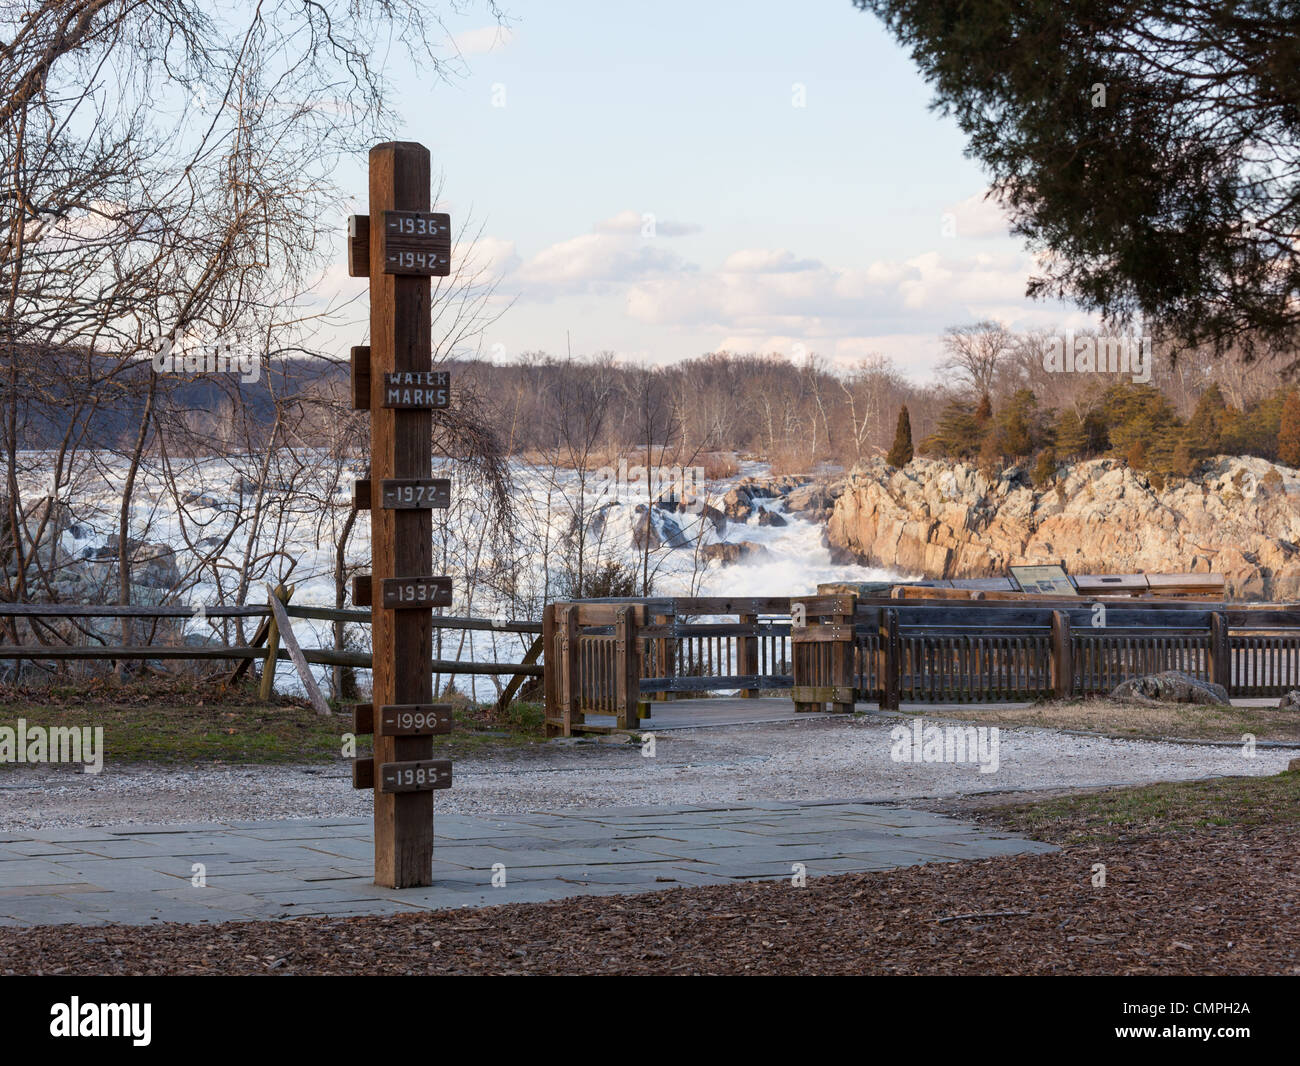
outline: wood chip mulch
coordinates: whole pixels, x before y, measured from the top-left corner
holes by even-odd
[[[28,974],[1065,974],[1300,974],[1300,828],[1290,824],[1246,832],[1206,830],[1176,837],[1138,836],[1119,843],[1070,845],[1058,854],[922,866],[881,873],[810,878],[806,887],[765,882],[388,917],[304,918],[289,921],[140,927],[0,929],[0,973]],[[1093,887],[1095,863],[1106,864],[1106,887]]]

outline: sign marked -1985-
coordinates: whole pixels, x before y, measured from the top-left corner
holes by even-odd
[[[379,790],[384,793],[426,791],[451,788],[452,764],[449,759],[429,759],[381,764],[378,776]]]

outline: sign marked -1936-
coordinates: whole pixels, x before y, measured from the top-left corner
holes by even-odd
[[[431,276],[449,276],[450,243],[450,219],[448,214],[428,212],[385,210],[383,214],[383,224],[381,232],[384,272],[390,274],[409,274]]]

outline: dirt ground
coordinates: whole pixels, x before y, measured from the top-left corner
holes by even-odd
[[[884,872],[820,877],[800,887],[788,881],[753,883],[388,917],[306,918],[291,921],[137,927],[0,929],[0,974],[828,974],[1199,975],[1300,975],[1300,772],[1274,776],[1020,797],[952,801],[983,821],[1060,843],[1060,853],[913,867]]]
[[[1120,844],[1071,845],[1059,854],[915,867],[888,872],[815,878],[799,889],[786,881],[672,890],[644,895],[584,898],[415,916],[295,920],[221,925],[0,930],[0,972],[8,974],[814,974],[1300,974],[1300,833],[1291,827],[1258,830],[1244,838],[1207,831],[1175,839],[1135,838]],[[1105,887],[1094,886],[1098,863],[1106,867]]]

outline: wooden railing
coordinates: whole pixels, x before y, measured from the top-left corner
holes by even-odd
[[[788,689],[793,683],[788,598],[675,597],[616,600],[561,601],[547,606],[543,623],[543,656],[548,666],[546,685],[548,731],[555,734],[633,729],[650,713],[649,700],[727,691],[751,698],[763,690]],[[586,714],[614,716],[615,725],[587,724]]]
[[[796,616],[793,696],[797,709],[846,708],[854,700],[878,702],[883,708],[896,709],[902,701],[940,703],[1032,700],[1106,694],[1128,677],[1174,669],[1223,685],[1231,697],[1274,697],[1300,686],[1300,606],[1242,605],[1181,600],[1090,600],[980,601],[864,599],[842,594],[792,599]]]
[[[0,660],[41,662],[146,660],[238,663],[231,679],[238,679],[253,661],[263,663],[263,696],[270,696],[270,682],[282,639],[289,647],[301,676],[306,673],[304,664],[371,669],[371,653],[343,648],[298,648],[291,631],[280,632],[270,603],[203,607],[202,616],[208,619],[260,619],[262,623],[247,643],[199,645],[148,642],[131,645],[112,645],[93,634],[81,630],[77,635],[85,643],[0,643]],[[433,615],[431,621],[435,630],[534,635],[533,645],[519,662],[482,662],[447,659],[431,659],[430,668],[434,674],[510,676],[511,680],[499,702],[508,702],[526,678],[543,676],[543,667],[539,662],[542,626],[539,622]],[[182,606],[37,604],[0,603],[0,619],[57,620],[108,618],[182,622],[196,618],[198,609]],[[290,590],[277,589],[277,605],[286,617],[369,625],[371,610],[296,605],[287,601]],[[310,695],[315,684],[302,677]]]

